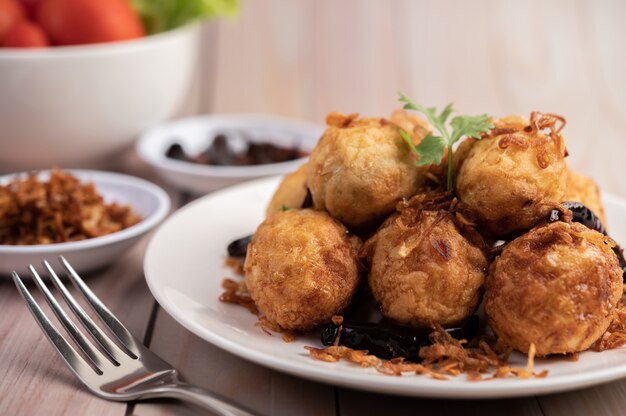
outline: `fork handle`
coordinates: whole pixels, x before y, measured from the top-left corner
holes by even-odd
[[[182,382],[172,385],[166,385],[161,387],[159,392],[161,396],[178,399],[183,401],[187,401],[223,416],[254,416],[254,414],[235,405],[228,402],[224,399],[217,397],[215,393],[210,392],[197,386]]]

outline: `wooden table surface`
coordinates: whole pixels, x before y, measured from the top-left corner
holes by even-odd
[[[322,122],[325,113],[333,110],[383,116],[397,106],[396,91],[403,90],[425,104],[443,105],[451,100],[467,113],[484,112],[500,115],[538,110],[558,112],[568,116],[567,134],[571,166],[597,179],[605,190],[626,197],[626,182],[621,181],[626,143],[623,139],[626,102],[626,51],[624,47],[626,2],[616,1],[495,2],[490,0],[428,2],[424,1],[304,0],[298,3],[286,0],[244,0],[240,18],[208,28],[206,36],[211,49],[203,58],[203,78],[194,97],[200,104],[185,112],[246,111],[279,114]],[[257,410],[261,415],[327,415],[358,416],[371,414],[420,415],[621,415],[626,414],[626,379],[574,392],[506,400],[432,400],[379,395],[320,384],[289,376],[240,359],[201,340],[173,320],[151,297],[141,269],[147,238],[108,269],[87,277],[87,283],[129,329],[154,351],[178,368],[186,379]],[[202,410],[174,401],[115,403],[96,398],[81,386],[52,349],[9,280],[0,281],[0,415],[202,415]],[[150,174],[130,155],[131,162],[119,169],[150,178]],[[175,202],[181,196],[172,192]]]

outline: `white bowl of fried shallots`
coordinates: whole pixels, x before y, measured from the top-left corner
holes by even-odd
[[[39,269],[43,260],[51,261],[62,254],[79,273],[93,271],[109,265],[121,257],[145,235],[163,220],[170,210],[170,199],[165,191],[148,181],[128,175],[94,170],[53,170],[8,174],[0,177],[0,276],[8,276],[14,271],[26,277],[29,264]]]

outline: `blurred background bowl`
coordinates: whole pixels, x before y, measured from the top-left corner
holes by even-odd
[[[171,159],[166,156],[167,151],[173,143],[179,143],[188,155],[198,154],[207,149],[216,135],[231,132],[240,132],[249,138],[251,142],[266,142],[283,147],[294,147],[307,153],[312,151],[324,130],[324,126],[299,120],[273,116],[250,114],[236,114],[222,113],[181,119],[156,126],[142,134],[136,146],[137,153],[146,162],[168,183],[180,189],[197,194],[202,194],[245,181],[267,176],[283,175],[294,171],[309,158],[303,157],[292,161],[244,166],[214,166]]]
[[[5,171],[49,168],[53,166],[75,167],[99,165],[131,144],[141,131],[174,115],[186,99],[192,87],[198,59],[200,25],[192,25],[183,28],[131,41],[40,49],[0,49],[0,170]]]

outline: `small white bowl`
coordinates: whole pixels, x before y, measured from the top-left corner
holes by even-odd
[[[164,180],[178,188],[198,194],[203,194],[244,181],[263,177],[290,173],[306,162],[307,157],[285,162],[248,166],[212,166],[176,160],[166,157],[167,150],[174,143],[179,143],[187,153],[193,155],[201,152],[207,148],[217,133],[230,130],[242,131],[250,136],[251,140],[268,141],[274,144],[290,147],[297,144],[302,151],[309,152],[313,149],[324,130],[323,126],[307,122],[278,117],[247,114],[215,114],[184,119],[162,124],[144,132],[137,143],[136,149],[140,157],[155,169]]]
[[[103,196],[105,202],[115,202],[132,207],[135,212],[143,218],[140,222],[126,229],[106,235],[80,241],[42,245],[0,245],[0,275],[8,276],[14,269],[22,277],[29,277],[27,270],[29,263],[41,271],[41,263],[44,259],[56,263],[56,256],[63,255],[78,272],[89,272],[112,263],[132,247],[143,236],[161,222],[170,211],[170,199],[166,192],[150,182],[132,176],[101,171],[79,170],[67,170],[83,182],[93,182],[98,193]],[[7,184],[16,174],[0,176],[0,184]],[[46,178],[50,171],[39,172],[40,178]]]

